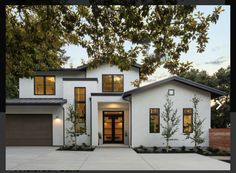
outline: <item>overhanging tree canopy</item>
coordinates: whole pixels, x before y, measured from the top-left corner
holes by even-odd
[[[128,70],[137,60],[138,56],[142,55],[141,80],[146,80],[148,76],[155,72],[156,68],[163,64],[167,69],[173,69],[178,67],[178,63],[181,53],[188,52],[190,41],[197,41],[197,52],[203,52],[208,41],[207,33],[211,23],[216,23],[219,17],[219,14],[223,11],[221,7],[217,7],[212,13],[207,16],[200,12],[195,11],[197,6],[152,6],[148,5],[138,6],[100,6],[96,5],[90,6],[60,6],[56,5],[52,6],[7,6],[6,35],[6,42],[7,46],[6,53],[6,73],[17,78],[32,76],[34,71],[38,69],[45,70],[48,68],[58,68],[68,59],[63,48],[64,44],[73,44],[80,45],[87,50],[89,61],[87,62],[90,68],[94,68],[103,63],[109,63],[117,66],[122,70]],[[127,41],[132,43],[132,47],[128,50],[124,49]],[[135,85],[141,82],[135,81]],[[188,67],[188,61],[185,67]],[[154,49],[153,53],[150,49]]]

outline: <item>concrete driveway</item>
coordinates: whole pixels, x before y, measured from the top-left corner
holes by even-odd
[[[96,148],[93,152],[67,151],[56,151],[56,147],[6,147],[6,169],[9,170],[230,170],[230,164],[225,162],[221,161],[208,157],[197,154],[138,154],[130,148]]]

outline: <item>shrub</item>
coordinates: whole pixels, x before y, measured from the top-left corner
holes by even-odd
[[[154,146],[153,149],[153,151],[157,151],[158,147]]]
[[[186,151],[186,147],[184,146],[182,146],[181,149],[181,151]]]
[[[88,147],[90,146],[85,143],[82,143],[82,146],[84,147]]]

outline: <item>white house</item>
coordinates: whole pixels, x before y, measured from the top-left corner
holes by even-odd
[[[183,126],[192,123],[192,117],[193,105],[191,101],[195,94],[202,99],[199,105],[199,115],[205,119],[203,126],[205,141],[202,145],[208,147],[208,131],[210,127],[211,116],[210,103],[211,99],[224,95],[225,93],[216,89],[188,80],[175,76],[138,88],[134,87],[131,82],[139,78],[140,65],[136,64],[128,71],[120,71],[118,67],[107,65],[102,65],[95,69],[89,70],[85,64],[77,68],[50,70],[46,72],[41,71],[37,71],[33,78],[21,78],[19,81],[19,99],[6,99],[6,145],[50,145],[57,146],[70,143],[70,139],[67,135],[66,129],[72,125],[66,120],[68,112],[67,109],[69,104],[74,104],[76,109],[80,114],[80,122],[77,126],[86,128],[86,134],[79,137],[78,142],[94,146],[98,146],[99,136],[100,132],[102,143],[121,143],[133,147],[141,145],[148,146],[164,146],[165,144],[161,134],[162,130],[161,126],[162,120],[161,113],[168,94],[178,112],[177,113],[180,118],[179,129],[175,137],[177,140],[171,143],[172,146],[190,146],[194,145],[188,140],[185,140],[184,130],[189,130]]]

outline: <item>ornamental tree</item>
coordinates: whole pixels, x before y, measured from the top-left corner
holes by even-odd
[[[200,101],[200,97],[199,99],[195,94],[194,96],[191,101],[192,101],[193,105],[193,122],[189,126],[192,130],[192,132],[188,131],[186,131],[185,136],[186,134],[186,139],[190,139],[192,144],[193,142],[194,144],[194,150],[197,151],[197,147],[205,141],[204,137],[201,136],[204,134],[203,127],[203,123],[205,120],[206,119],[202,119],[198,112],[198,105]]]
[[[169,142],[173,140],[178,140],[173,138],[174,134],[178,131],[179,128],[178,127],[180,121],[180,117],[178,116],[177,115],[177,109],[174,110],[173,107],[173,103],[167,94],[166,99],[166,103],[164,105],[164,109],[162,113],[161,114],[162,120],[163,118],[164,123],[161,123],[162,131],[162,135],[166,141],[166,151],[168,152],[170,147],[169,144]]]

